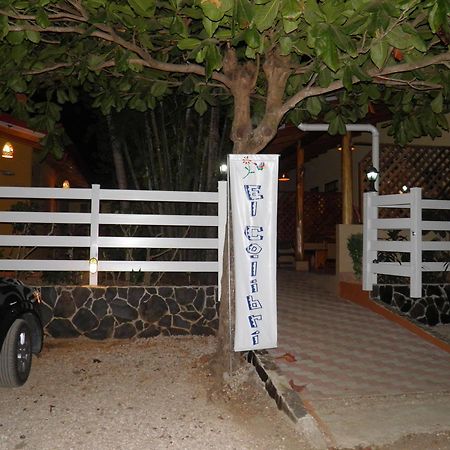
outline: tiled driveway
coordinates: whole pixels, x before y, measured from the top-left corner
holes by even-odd
[[[278,348],[270,351],[283,375],[294,383],[304,399],[310,401],[346,397],[450,392],[450,354],[438,348],[398,325],[369,310],[333,295],[334,277],[327,275],[320,275],[283,270],[278,272]],[[296,360],[292,361],[291,354]]]

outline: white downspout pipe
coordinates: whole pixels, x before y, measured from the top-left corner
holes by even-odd
[[[372,135],[372,165],[380,172],[379,159],[379,132],[376,127],[370,124],[346,124],[346,130],[349,131],[370,132]],[[328,131],[329,127],[329,124],[312,124],[302,123],[297,126],[302,131]],[[379,181],[380,175],[375,182],[375,188],[378,193]]]

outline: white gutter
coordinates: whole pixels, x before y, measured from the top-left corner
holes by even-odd
[[[379,132],[376,127],[370,124],[350,124],[346,126],[347,131],[371,132],[372,136],[372,163],[373,167],[380,171],[379,160]],[[302,123],[297,126],[302,131],[328,131],[330,125],[326,124],[312,124]],[[375,188],[378,192],[379,176],[375,182]]]

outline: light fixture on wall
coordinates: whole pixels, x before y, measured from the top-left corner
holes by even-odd
[[[10,159],[14,157],[14,149],[11,143],[10,142],[6,142],[3,147],[2,150],[2,155],[0,155],[4,158],[6,158]]]
[[[97,258],[93,257],[92,256],[89,260],[89,270],[91,274],[93,274],[97,273],[98,269],[98,262]]]
[[[70,187],[70,183],[69,180],[65,179],[67,180],[64,180],[62,184],[62,188],[67,189],[71,188]]]
[[[375,183],[378,178],[379,173],[377,169],[373,166],[370,166],[366,173],[366,176],[370,184],[369,186],[369,190],[372,191],[376,191],[375,184]]]
[[[221,163],[219,167],[219,180],[224,181],[228,180],[227,179],[228,167],[226,163]]]
[[[282,173],[282,174],[278,179],[279,182],[286,182],[290,181],[290,179],[288,175],[284,173]]]
[[[338,146],[337,149],[340,153],[342,150],[342,146]],[[356,149],[353,145],[351,148],[351,151],[355,151]]]

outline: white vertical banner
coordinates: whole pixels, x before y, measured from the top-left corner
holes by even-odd
[[[278,181],[278,163],[279,155],[229,155],[228,163],[230,184],[235,276],[235,328],[234,351],[241,351],[273,348],[277,346],[276,266],[277,199]]]

